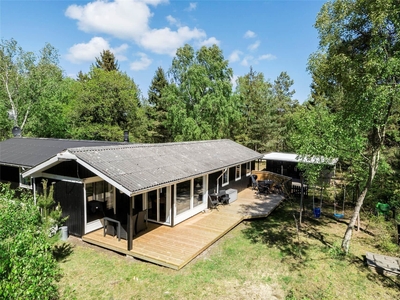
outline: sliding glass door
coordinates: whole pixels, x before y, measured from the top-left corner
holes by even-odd
[[[147,197],[148,219],[150,220],[165,224],[170,224],[171,220],[171,206],[170,187],[165,187],[158,189],[154,190],[147,193]]]

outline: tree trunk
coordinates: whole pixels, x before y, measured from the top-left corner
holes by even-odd
[[[299,222],[299,226],[301,226],[302,222],[303,205],[303,181],[304,183],[303,178],[303,176],[301,176],[301,190],[300,205],[300,213]]]
[[[380,150],[373,152],[370,164],[369,165],[369,173],[367,181],[365,186],[358,198],[354,211],[353,215],[349,223],[342,241],[342,249],[347,253],[349,252],[350,244],[351,239],[354,227],[358,217],[366,195],[368,190],[372,183],[377,170],[379,158]]]

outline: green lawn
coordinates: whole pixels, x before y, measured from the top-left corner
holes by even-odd
[[[338,222],[325,213],[320,219],[314,219],[306,214],[303,225],[297,235],[293,212],[293,207],[287,201],[267,218],[241,224],[180,271],[176,271],[116,254],[84,243],[77,239],[69,238],[74,245],[72,254],[60,263],[64,274],[59,284],[61,295],[68,299],[339,299],[400,299],[400,280],[396,277],[382,277],[364,266],[362,255],[367,251],[382,253],[377,247],[378,239],[373,235],[374,227],[369,223],[367,233],[362,231],[354,234],[351,246],[351,255],[343,257],[338,250],[346,225],[343,220]]]

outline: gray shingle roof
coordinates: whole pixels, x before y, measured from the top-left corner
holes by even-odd
[[[259,153],[230,140],[213,140],[211,141],[204,141],[158,144],[133,144],[117,146],[103,147],[77,148],[67,150],[78,158],[121,185],[133,193],[145,189],[198,176],[257,159],[263,156]]]
[[[120,145],[124,143],[120,142],[91,141],[77,140],[55,139],[39,138],[13,138],[0,142],[0,164],[27,167],[33,167],[49,159],[58,153],[68,148],[100,146],[107,145]]]

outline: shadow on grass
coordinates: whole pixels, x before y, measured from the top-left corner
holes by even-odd
[[[366,257],[364,254],[362,257],[352,256],[349,260],[351,264],[356,266],[361,272],[367,272],[367,278],[371,281],[390,289],[396,289],[400,290],[400,277],[393,275],[391,276],[386,274],[381,270],[371,267],[370,268],[366,262]]]
[[[288,200],[284,202],[271,213],[268,217],[248,222],[249,227],[243,230],[244,236],[253,243],[261,243],[279,249],[283,258],[288,256],[296,260],[292,264],[292,268],[299,268],[308,260],[312,260],[313,253],[318,245],[304,239],[304,236],[312,240],[318,241],[321,247],[318,251],[322,251],[328,249],[334,249],[334,245],[327,241],[324,235],[323,228],[331,223],[336,223],[336,221],[325,217],[324,213],[320,218],[314,218],[311,209],[305,210],[302,217],[302,224],[297,234],[296,224],[299,220],[298,204],[295,200]]]
[[[65,261],[67,257],[71,255],[73,252],[73,247],[70,243],[66,242],[61,242],[63,243],[57,243],[53,245],[52,252],[55,259],[60,262],[61,261]]]
[[[300,259],[306,255],[309,245],[304,242],[299,240],[297,234],[295,221],[293,215],[293,211],[288,203],[283,203],[273,211],[268,217],[251,221],[248,222],[249,227],[243,230],[243,235],[253,243],[261,243],[269,246],[278,248],[280,251],[283,257],[289,256],[295,259]]]

